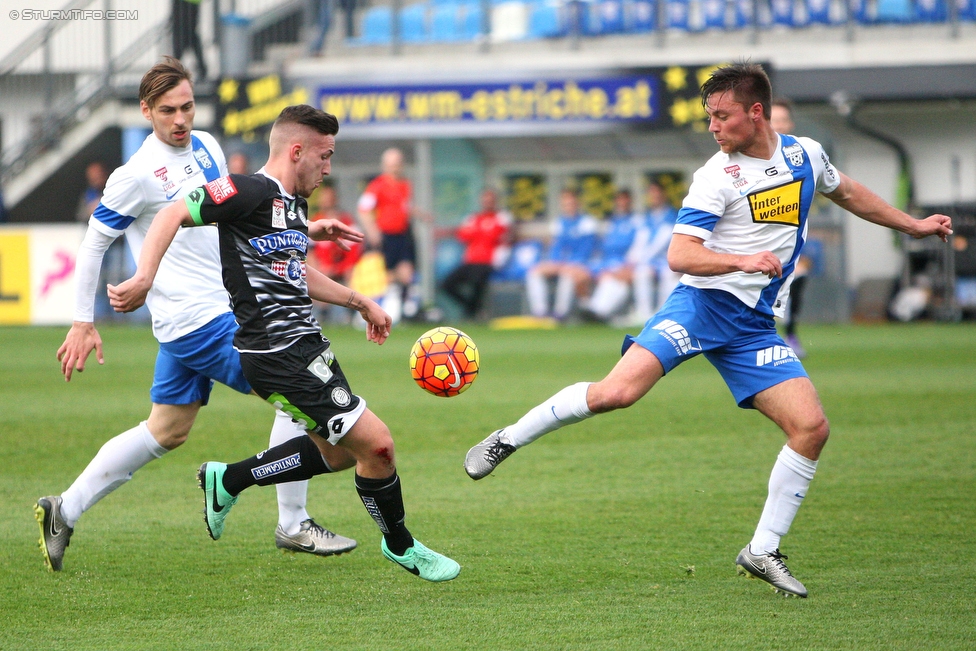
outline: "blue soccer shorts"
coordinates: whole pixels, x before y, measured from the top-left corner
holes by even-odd
[[[201,401],[203,405],[207,405],[214,381],[219,382],[235,390],[246,394],[251,392],[251,388],[244,375],[241,367],[239,353],[233,348],[233,339],[238,326],[231,311],[219,316],[195,331],[170,342],[161,343],[156,362],[150,397],[154,404],[181,405]]]
[[[800,361],[777,333],[774,318],[751,309],[730,293],[719,290],[706,290],[679,284],[656,315],[650,319],[637,337],[626,336],[624,344],[624,352],[634,342],[651,352],[660,360],[666,374],[685,361],[701,354],[718,370],[741,408],[753,408],[752,399],[758,393],[789,379],[808,376]]]

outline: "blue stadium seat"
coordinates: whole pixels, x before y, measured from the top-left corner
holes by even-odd
[[[356,43],[367,45],[385,44],[390,42],[392,30],[392,13],[390,7],[385,5],[372,7],[364,12],[361,27],[361,35]]]
[[[428,41],[428,32],[426,23],[428,6],[425,2],[406,6],[401,9],[399,15],[399,19],[400,39],[406,43],[418,43]]]
[[[701,0],[702,21],[705,29],[724,29],[726,26],[726,0]]]
[[[735,0],[735,27],[742,28],[752,25],[754,11],[756,11],[756,5],[750,0]],[[760,22],[761,25],[765,23]]]
[[[462,7],[454,0],[448,2],[435,2],[431,11],[431,26],[430,37],[433,42],[452,42],[462,40],[459,28],[459,15]]]
[[[482,26],[484,12],[480,2],[467,2],[464,6],[464,14],[460,22],[460,38],[464,41],[472,41],[482,34]]]
[[[685,31],[689,31],[690,21],[690,4],[689,0],[666,0],[667,18],[667,28]]]
[[[500,281],[524,281],[528,270],[538,262],[541,258],[543,247],[540,242],[533,240],[523,240],[513,246],[511,254],[507,263],[504,267],[494,272],[492,279]]]
[[[657,5],[655,0],[633,0],[625,5],[626,23],[626,30],[629,32],[645,32],[654,30],[657,25]]]
[[[911,22],[913,11],[911,0],[878,0],[877,6],[876,21],[884,23],[904,23]]]
[[[589,22],[590,32],[596,34],[610,34],[624,32],[624,8],[622,0],[598,0],[594,5],[594,14]]]
[[[870,24],[876,21],[876,14],[871,14],[871,5],[869,0],[849,0],[848,5],[848,10],[852,18],[857,22],[863,24]],[[893,0],[899,4],[908,4],[912,0]],[[885,0],[880,0],[879,5]]]
[[[919,22],[943,22],[947,19],[948,11],[946,4],[943,0],[915,0],[914,5],[914,19]]]
[[[794,0],[770,0],[771,17],[772,23],[776,25],[791,27],[797,26],[794,15]]]
[[[558,4],[549,0],[541,0],[532,7],[529,18],[528,33],[530,38],[551,38],[565,36],[567,32],[561,18]]]
[[[957,9],[957,13],[959,20],[976,20],[976,0],[958,0]]]
[[[812,24],[822,24],[827,25],[831,24],[830,8],[831,4],[830,0],[806,0],[806,7],[808,18],[808,22]]]

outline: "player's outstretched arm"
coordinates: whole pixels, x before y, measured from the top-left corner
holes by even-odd
[[[346,251],[352,250],[350,244],[356,244],[364,241],[364,234],[339,220],[331,218],[310,222],[308,226],[308,233],[310,238],[317,241],[333,241],[342,249]]]
[[[93,323],[89,322],[75,321],[68,333],[65,340],[57,351],[57,358],[61,365],[61,371],[66,381],[70,381],[73,371],[83,372],[87,358],[94,349],[99,365],[104,364],[102,340]]]
[[[935,235],[944,241],[952,234],[951,218],[945,215],[935,214],[920,220],[915,218],[885,202],[882,198],[863,185],[840,172],[841,182],[834,191],[824,195],[841,207],[867,221],[905,233],[917,239]]]
[[[719,253],[706,248],[703,239],[689,235],[674,233],[668,252],[668,263],[673,271],[699,276],[712,276],[741,271],[747,273],[761,273],[770,278],[782,277],[782,263],[776,255],[769,251],[764,251],[750,255],[743,255]]]
[[[66,381],[70,381],[73,371],[83,372],[87,358],[94,349],[99,364],[104,364],[102,341],[93,323],[94,317],[94,305],[100,271],[105,253],[116,237],[103,233],[96,228],[89,226],[76,258],[75,277],[76,284],[75,297],[75,312],[73,324],[64,341],[57,351],[57,358],[61,364],[61,371]]]
[[[193,225],[188,207],[184,201],[176,201],[157,213],[147,233],[142,249],[137,270],[133,277],[116,286],[108,285],[108,292],[110,303],[116,312],[131,312],[144,304],[146,296],[151,287],[162,258],[175,236],[181,225]]]
[[[371,300],[335,281],[310,266],[307,270],[308,293],[311,299],[353,309],[359,312],[367,325],[367,340],[382,345],[389,336],[392,326],[392,318],[375,301]]]

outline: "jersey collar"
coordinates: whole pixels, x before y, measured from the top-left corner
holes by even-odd
[[[281,194],[290,201],[295,200],[295,197],[287,192],[285,190],[281,182],[276,178],[272,176],[266,172],[265,167],[261,167],[256,173],[263,175],[267,178],[275,182],[277,185]]]

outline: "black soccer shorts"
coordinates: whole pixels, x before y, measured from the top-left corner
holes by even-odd
[[[327,339],[316,335],[305,335],[284,350],[268,353],[241,353],[241,363],[245,376],[257,394],[277,408],[289,414],[308,431],[317,433],[335,445],[353,426],[366,409],[365,400],[353,394]]]

